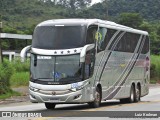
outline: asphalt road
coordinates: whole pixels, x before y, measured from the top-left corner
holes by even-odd
[[[90,119],[90,117],[97,117],[97,116],[101,118],[102,119],[109,117],[107,116],[112,116],[116,115],[121,116],[129,116],[127,115],[136,116],[143,116],[147,114],[147,115],[152,116],[160,115],[160,86],[158,85],[155,86],[151,86],[150,89],[150,91],[148,95],[144,97],[142,97],[140,102],[136,103],[128,104],[122,104],[118,101],[120,100],[110,100],[102,103],[100,107],[95,109],[91,108],[89,108],[87,104],[75,104],[71,105],[67,104],[59,105],[56,106],[55,110],[47,110],[44,105],[45,104],[33,104],[28,102],[22,103],[10,104],[4,105],[0,105],[0,111],[16,111],[20,112],[22,111],[27,112],[27,111],[36,113],[40,113],[37,115],[48,116],[52,116],[49,118],[37,118],[39,119],[48,120],[57,118],[60,119],[71,119],[70,117],[73,119],[79,117],[79,119],[85,119],[80,117],[85,117],[86,119]],[[68,116],[69,116],[69,117],[65,117]],[[99,116],[104,116],[102,117]]]

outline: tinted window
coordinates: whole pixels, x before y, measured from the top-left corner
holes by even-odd
[[[109,42],[113,36],[117,31],[118,30],[108,29],[107,30],[107,35],[105,39],[106,39],[106,43],[110,43]]]
[[[101,35],[100,39],[101,38],[102,39],[98,40],[98,52],[105,50],[108,44],[113,36],[116,32],[116,30],[106,28],[102,28],[102,26],[99,30],[99,32]]]
[[[35,29],[33,37],[32,45],[34,48],[47,49],[68,49],[72,48],[83,47],[85,44],[85,36],[86,30],[85,26],[40,26]]]
[[[126,46],[125,44],[126,48],[126,52],[134,52],[140,37],[140,35],[139,34],[131,33],[127,33],[126,36]]]
[[[134,52],[137,45],[138,41],[140,37],[140,35],[138,34],[132,33],[126,32],[128,33],[125,33],[121,39],[119,41],[115,49],[115,51],[128,52],[134,53],[132,52]]]
[[[149,52],[149,37],[147,35],[145,41],[142,51],[142,53],[145,54],[148,52]]]
[[[116,46],[115,51],[121,51],[121,52],[125,52],[125,47],[127,47],[127,46],[125,46],[126,45],[126,38],[127,36],[126,36],[126,33],[121,38]],[[127,41],[128,42],[128,41]],[[128,44],[128,43],[127,44]]]
[[[99,38],[97,44],[98,44],[97,47],[98,45],[98,50],[101,51],[105,49],[107,44],[106,37],[107,37],[106,33],[107,35],[107,28],[101,28],[103,27],[99,28]]]
[[[109,50],[113,49],[113,47],[117,39],[123,32],[122,31],[118,33],[115,37],[111,43],[109,47]],[[108,33],[110,34],[111,32],[111,35],[109,35],[109,39],[106,40],[109,42],[108,40],[112,38],[117,31],[116,30],[112,30]],[[110,36],[111,36],[111,37],[110,38]]]
[[[95,38],[96,32],[98,28],[97,26],[90,26],[87,31],[87,33],[86,44],[91,44],[95,42]]]

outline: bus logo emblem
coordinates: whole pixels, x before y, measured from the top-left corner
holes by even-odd
[[[56,95],[56,92],[54,91],[53,90],[52,95]]]

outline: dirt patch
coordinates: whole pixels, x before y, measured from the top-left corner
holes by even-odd
[[[2,100],[0,100],[0,104],[6,104],[15,103],[24,102],[28,102],[29,100],[29,93],[28,89],[29,91],[28,87],[25,86],[23,87],[12,88],[12,90],[17,92],[21,93],[21,96],[13,96],[9,98]]]
[[[30,95],[29,94],[29,87],[27,86],[24,86],[20,87],[13,88],[11,89],[17,92],[19,92],[24,96]]]
[[[160,80],[158,80],[157,83],[160,84]]]

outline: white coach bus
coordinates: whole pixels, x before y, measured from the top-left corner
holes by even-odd
[[[59,19],[55,20],[49,20],[38,24],[34,31],[32,45],[24,48],[21,52],[21,57],[24,61],[27,52],[31,52],[30,61],[30,80],[29,85],[30,99],[32,103],[44,102],[47,109],[54,109],[56,104],[88,103],[92,107],[99,107],[101,101],[104,101],[112,99],[118,99],[122,102],[138,102],[141,98],[149,93],[150,69],[150,50],[148,33],[144,31],[138,30],[125,26],[117,24],[113,22],[96,19]]]

